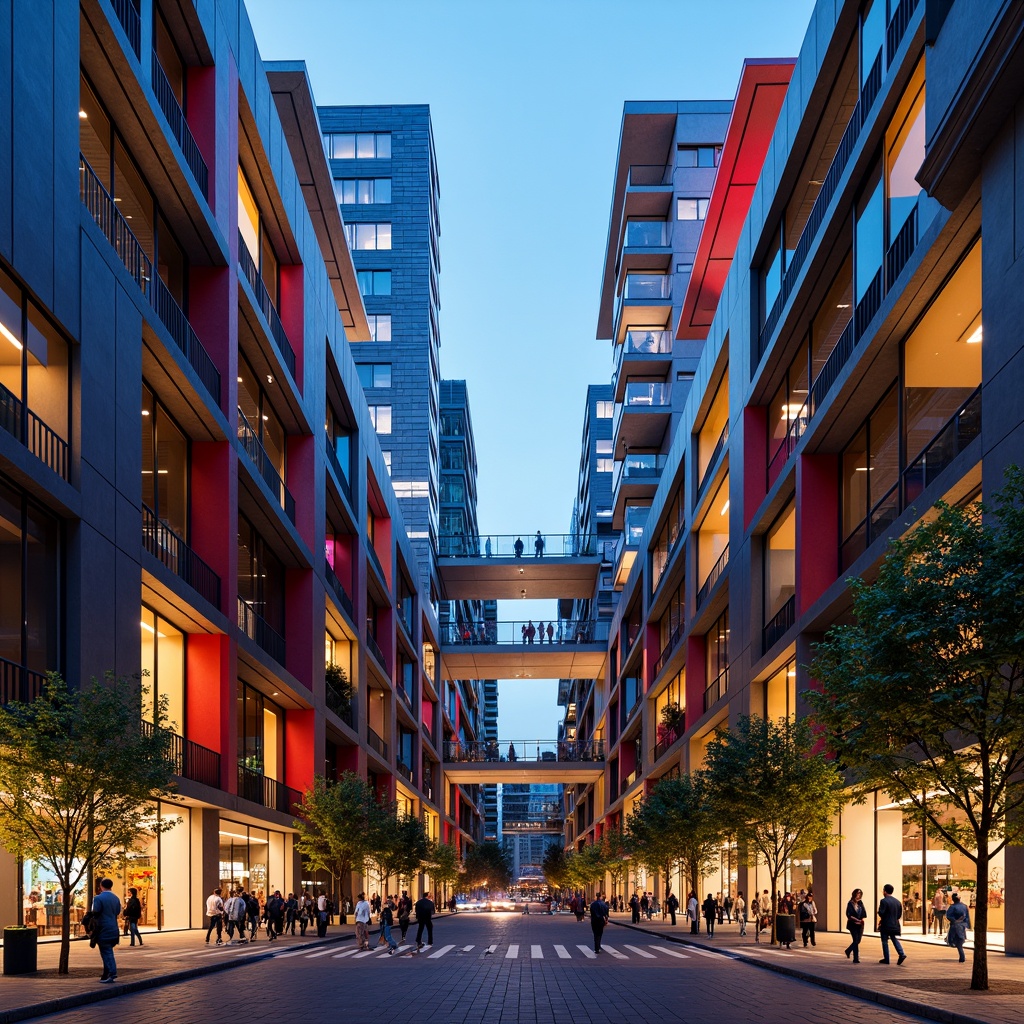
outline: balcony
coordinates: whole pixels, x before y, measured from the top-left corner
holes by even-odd
[[[728,691],[729,673],[729,669],[725,668],[705,689],[703,697],[703,708],[705,713],[713,707]]]
[[[406,780],[409,784],[414,784],[414,774],[412,768],[407,765],[401,760],[397,760],[395,766],[397,774]]]
[[[175,766],[174,771],[176,775],[217,789],[221,788],[220,772],[221,768],[221,757],[219,753],[183,737],[173,731],[167,729],[162,730],[168,738],[168,754]],[[144,719],[141,724],[144,733],[151,734],[154,725]]]
[[[641,270],[653,270],[666,271],[671,269],[672,251],[672,224],[665,220],[630,220],[626,223],[619,260],[618,274]]]
[[[352,699],[339,692],[331,683],[325,683],[325,701],[327,708],[349,727],[354,728],[355,715]]]
[[[367,745],[382,759],[386,762],[388,761],[388,745],[371,727],[367,726]]]
[[[296,520],[295,500],[288,490],[260,440],[257,433],[239,407],[238,412],[238,439],[242,448],[277,502],[294,525]]]
[[[347,473],[343,467],[335,446],[335,442],[328,436],[326,440],[326,450],[329,462],[334,472],[338,484],[345,496],[351,500],[351,486]]]
[[[645,497],[652,497],[656,490],[666,464],[667,456],[659,453],[631,453],[614,463],[612,490],[615,497],[615,506],[614,511],[616,518],[623,512],[622,506],[626,498]]]
[[[143,503],[142,510],[142,536],[143,548],[160,561],[194,590],[215,607],[220,608],[221,581],[217,573],[194,552],[180,535],[164,522],[159,519],[154,511]]]
[[[128,39],[130,45],[137,58],[141,56],[141,16],[136,0],[111,0],[115,13]]]
[[[887,67],[891,65],[895,57],[911,19],[917,8],[919,0],[900,0],[896,5],[886,30],[886,47]]]
[[[795,622],[795,612],[796,604],[794,593],[763,628],[762,635],[762,654],[768,653],[776,643],[780,641],[793,626]]]
[[[630,165],[628,173],[624,206],[624,216],[629,217],[647,217],[665,220],[671,215],[671,207],[674,190],[672,177],[673,171],[672,166],[659,165]]]
[[[635,448],[657,448],[661,445],[672,411],[670,383],[659,381],[627,381],[622,390],[623,400],[615,403],[613,427],[614,448],[619,451],[620,445]]]
[[[297,814],[296,808],[302,803],[302,794],[280,782],[264,775],[239,763],[238,770],[238,795],[244,799],[284,814]]]
[[[188,125],[184,114],[154,50],[152,57],[152,85],[160,108],[191,172],[204,198],[208,198],[208,168]]]
[[[238,628],[265,652],[277,661],[279,665],[285,666],[285,639],[254,609],[254,604],[238,596]]]
[[[238,233],[238,262],[243,277],[247,282],[255,297],[257,305],[264,317],[270,334],[274,341],[280,356],[294,382],[296,371],[296,359],[294,351],[285,331],[278,312],[266,288],[255,262],[246,245],[241,233]]]
[[[0,706],[5,706],[15,701],[25,703],[32,701],[43,694],[46,674],[0,657]]]
[[[616,297],[614,314],[615,326],[614,338],[622,343],[628,330],[638,327],[646,327],[658,330],[666,329],[672,310],[672,277],[666,273],[627,271],[622,278],[620,289]]]
[[[696,599],[696,605],[698,609],[705,603],[722,576],[729,562],[729,547],[727,543],[721,554],[698,591]]]
[[[373,656],[380,668],[384,671],[385,675],[389,674],[389,669],[384,654],[373,635],[367,632],[366,637],[366,647]]]
[[[629,378],[641,376],[665,378],[671,369],[673,350],[671,332],[660,328],[645,330],[637,328],[627,331],[623,343],[616,348],[616,364],[613,375],[613,396],[615,401],[622,403],[626,384]]]
[[[350,618],[354,620],[354,609],[352,600],[329,562],[325,560],[325,576],[331,592],[340,607],[347,613]]]
[[[0,427],[64,480],[69,480],[69,444],[34,413],[31,409],[4,386],[0,383]]]
[[[80,156],[80,198],[124,266],[154,310],[170,336],[216,404],[220,405],[221,385],[220,373],[181,309],[158,275],[154,275],[151,261],[112,199],[84,157]]]
[[[670,634],[657,659],[654,665],[652,679],[656,679],[660,674],[679,646],[684,633],[684,624],[680,623]]]

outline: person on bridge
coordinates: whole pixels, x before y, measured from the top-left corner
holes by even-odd
[[[536,628],[532,622],[532,620],[529,620],[526,627],[526,639],[527,643],[532,645],[534,641],[537,632]]]
[[[594,953],[601,953],[601,943],[603,931],[609,917],[609,905],[604,901],[602,892],[598,892],[596,897],[590,906],[591,925],[594,938]]]
[[[549,621],[546,628],[548,640],[549,644],[553,643],[554,632],[554,628],[553,623]]]
[[[488,535],[485,542],[485,556],[489,558],[492,554],[492,548],[491,539]]]
[[[517,761],[516,751],[515,750],[514,743],[510,742],[508,752],[508,761],[513,762]]]
[[[514,552],[516,558],[521,558],[524,550],[524,545],[521,537],[516,539],[514,546]]]
[[[543,557],[545,543],[539,529],[536,534],[534,543],[535,551],[535,557]]]

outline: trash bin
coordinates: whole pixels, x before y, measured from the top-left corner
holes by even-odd
[[[37,936],[38,932],[36,927],[8,926],[3,929],[3,975],[16,975],[37,972]]]
[[[795,941],[796,918],[795,915],[785,914],[776,914],[776,938],[779,943],[791,943]]]

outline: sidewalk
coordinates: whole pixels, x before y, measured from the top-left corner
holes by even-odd
[[[1008,957],[1001,952],[988,954],[990,992],[970,992],[972,950],[965,950],[967,962],[959,965],[955,950],[924,938],[902,937],[908,961],[901,967],[880,964],[881,950],[878,934],[866,933],[861,945],[861,964],[855,965],[842,954],[849,942],[848,933],[818,933],[815,947],[803,948],[798,927],[797,940],[790,949],[769,945],[767,932],[762,933],[760,945],[755,942],[753,923],[748,924],[746,937],[740,937],[737,923],[716,926],[714,938],[690,935],[687,920],[677,915],[677,926],[656,919],[631,925],[629,913],[611,915],[612,924],[662,937],[703,950],[715,950],[748,963],[892,1008],[949,1024],[1020,1024],[1024,1011],[1024,958]]]

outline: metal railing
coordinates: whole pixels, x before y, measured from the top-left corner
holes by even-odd
[[[614,465],[612,489],[613,493],[619,486],[621,481],[644,483],[649,482],[653,484],[659,479],[667,462],[667,455],[652,453],[633,453],[625,456],[624,460],[617,460]]]
[[[657,659],[654,665],[652,678],[656,678],[664,668],[669,660],[678,648],[684,634],[684,623],[680,623],[670,634]]]
[[[334,471],[337,481],[344,494],[351,499],[351,487],[350,482],[343,468],[332,440],[328,435],[326,445],[328,460]]]
[[[886,49],[887,67],[892,64],[906,31],[920,0],[900,0],[888,24],[886,32]]]
[[[884,292],[884,284],[883,273],[884,267],[880,266],[864,293],[856,305],[854,313],[854,332],[858,340],[862,337],[880,307]]]
[[[558,763],[601,762],[605,759],[604,740],[581,741],[533,740],[469,741],[447,740],[443,745],[443,760],[452,763],[480,762],[499,763],[531,762]]]
[[[142,533],[143,547],[197,592],[216,607],[220,608],[221,582],[219,575],[193,551],[183,538],[167,524],[159,519],[154,511],[143,503],[142,510]]]
[[[329,562],[325,560],[325,576],[333,594],[339,605],[350,617],[354,617],[354,609],[352,600]]]
[[[284,638],[253,608],[253,604],[238,596],[238,628],[281,665],[284,667],[286,650]]]
[[[208,168],[188,125],[183,111],[154,50],[152,56],[152,85],[159,105],[198,186],[204,197],[208,199]]]
[[[250,253],[240,232],[238,236],[238,259],[242,274],[252,290],[258,305],[268,324],[271,335],[290,374],[294,381],[296,372],[296,357],[277,310],[263,281],[253,257]]]
[[[795,624],[795,611],[796,605],[795,594],[792,594],[782,607],[763,628],[762,635],[762,653],[767,653],[788,631]]]
[[[238,792],[239,796],[261,806],[287,814],[294,813],[295,809],[302,801],[302,794],[279,781],[268,777],[239,763],[238,770]]]
[[[729,438],[729,422],[727,418],[713,450],[701,476],[697,491],[698,496],[703,492],[703,488],[710,478],[710,475],[727,443]]]
[[[907,466],[902,475],[904,508],[912,503],[919,495],[981,432],[982,414],[982,402],[980,385],[966,400],[913,461]]]
[[[725,668],[705,689],[703,697],[703,707],[705,713],[728,692],[729,669]]]
[[[350,727],[354,727],[354,715],[353,698],[342,695],[331,683],[325,683],[325,701],[327,708],[331,711],[341,720]]]
[[[671,225],[663,220],[641,221],[632,220],[627,221],[624,242],[624,247],[647,248],[668,247],[671,243]]]
[[[294,524],[296,515],[294,499],[271,460],[256,432],[239,407],[238,412],[238,438],[243,449],[272,493],[275,499],[286,513],[290,521]]]
[[[0,657],[0,706],[16,701],[27,703],[42,695],[46,678],[45,673],[36,671],[15,662]]]
[[[0,384],[0,428],[11,435],[37,458],[65,480],[69,480],[68,442],[63,439],[23,402],[2,384]]]
[[[168,739],[168,754],[174,765],[174,771],[176,775],[217,789],[221,788],[220,770],[221,766],[221,755],[217,752],[183,737],[170,729],[160,729]],[[141,723],[142,732],[150,736],[154,728],[152,723],[144,719]]]
[[[625,354],[632,354],[671,355],[673,350],[672,332],[661,328],[646,330],[636,328],[627,331],[622,349]]]
[[[367,631],[366,638],[366,647],[374,657],[381,668],[388,672],[389,668],[383,652],[374,637]]]
[[[115,202],[84,157],[80,155],[80,198],[129,273],[164,325],[172,340],[182,353],[214,400],[219,406],[221,391],[220,372],[193,329],[184,313],[159,276],[154,274],[151,260],[116,206]]]
[[[585,557],[596,554],[594,537],[580,537],[576,535],[541,534],[541,544],[538,549],[536,534],[527,532],[517,535],[441,536],[438,541],[438,557],[472,558],[571,557]]]
[[[609,637],[610,619],[575,619],[539,620],[535,623],[531,620],[464,622],[444,622],[440,628],[440,639],[443,646],[488,645],[514,645],[557,646],[591,644],[605,644]]]
[[[414,782],[414,774],[412,768],[407,765],[401,760],[397,760],[395,766],[396,772],[411,784]]]
[[[721,554],[698,591],[696,599],[696,607],[701,607],[717,584],[729,562],[729,546],[727,543]]]
[[[141,57],[141,17],[140,12],[134,0],[110,0],[119,21],[127,36],[132,49],[137,57]]]
[[[918,240],[918,208],[916,202],[904,223],[900,228],[887,251],[885,260],[886,290],[891,289],[915,250]]]
[[[639,382],[633,381],[625,383],[624,402],[618,404],[620,409],[623,406],[630,409],[645,408],[663,408],[671,405],[671,384],[666,382]]]
[[[369,726],[367,726],[367,745],[374,751],[384,760],[388,761],[388,744]]]

